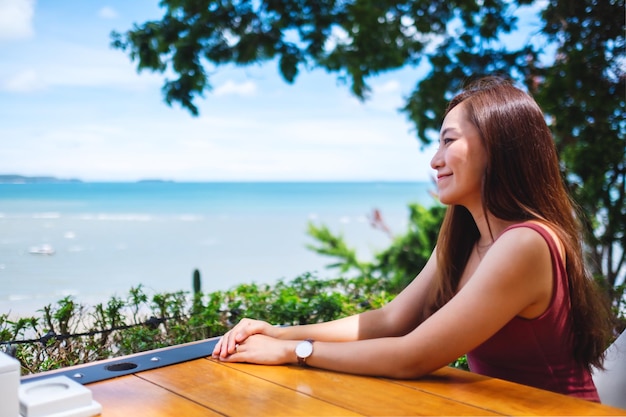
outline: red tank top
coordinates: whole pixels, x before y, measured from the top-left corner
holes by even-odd
[[[489,339],[467,354],[468,363],[471,371],[481,374],[589,400],[599,402],[598,394],[589,371],[574,360],[570,344],[571,328],[569,285],[565,267],[552,236],[542,227],[532,223],[524,223],[511,226],[505,230],[519,227],[528,227],[538,232],[547,242],[551,256],[554,281],[552,298],[546,311],[540,316],[534,319],[515,317]]]

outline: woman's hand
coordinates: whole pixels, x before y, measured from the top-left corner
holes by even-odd
[[[276,328],[268,323],[263,321],[255,320],[244,318],[234,327],[229,332],[225,333],[215,346],[212,356],[216,358],[225,358],[232,354],[236,353],[236,346],[241,344],[252,335],[261,334],[273,337],[276,337]]]
[[[243,362],[267,365],[278,365],[294,363],[298,360],[295,354],[295,348],[299,341],[283,340],[260,334],[255,334],[247,337],[243,343],[236,344],[234,352],[226,356],[213,356],[224,362]]]

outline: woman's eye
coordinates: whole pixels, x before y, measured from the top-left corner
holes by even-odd
[[[455,140],[452,139],[450,138],[445,138],[444,139],[443,138],[441,142],[443,145],[447,145]]]

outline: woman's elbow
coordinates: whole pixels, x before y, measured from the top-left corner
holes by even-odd
[[[397,361],[389,368],[387,377],[394,379],[403,379],[401,380],[417,379],[426,375],[439,368],[422,362],[417,362],[413,360],[408,361]]]
[[[414,330],[420,323],[420,322],[407,316],[404,312],[393,310],[387,305],[379,309],[383,319],[384,327],[387,332],[386,337],[402,337],[407,335]]]

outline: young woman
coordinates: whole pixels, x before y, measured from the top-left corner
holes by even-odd
[[[395,299],[382,308],[330,322],[292,327],[277,327],[261,321],[244,319],[222,337],[212,355],[222,361],[270,364],[305,363],[310,366],[350,373],[398,378],[417,378],[448,364],[467,353],[471,371],[599,402],[590,372],[591,365],[601,367],[604,350],[610,336],[609,309],[584,268],[579,226],[574,207],[563,184],[553,139],[540,108],[530,96],[506,81],[488,77],[470,87],[450,101],[440,132],[439,147],[430,164],[436,172],[439,200],[448,207],[435,250],[423,270]]]

